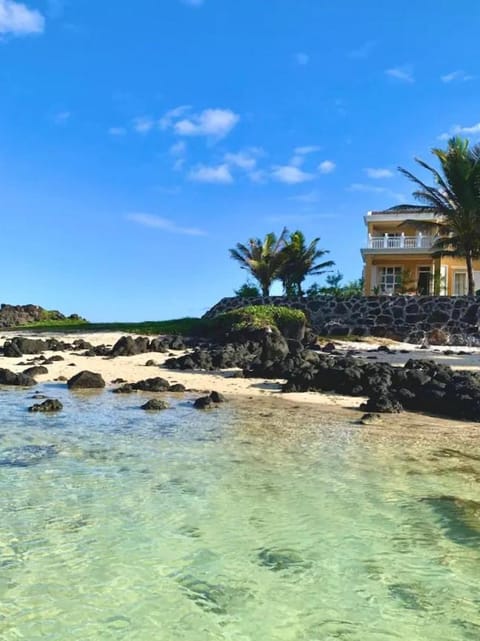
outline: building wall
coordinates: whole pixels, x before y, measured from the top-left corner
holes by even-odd
[[[444,342],[451,344],[480,344],[480,297],[418,296],[402,296],[354,296],[346,298],[339,298],[331,296],[287,298],[283,297],[253,298],[224,298],[204,316],[210,318],[227,311],[250,305],[259,305],[272,304],[302,309],[310,320],[312,327],[318,334],[331,336],[360,335],[384,336],[417,343],[435,331],[438,341],[439,331],[444,337]]]

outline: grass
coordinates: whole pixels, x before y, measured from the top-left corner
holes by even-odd
[[[201,319],[187,317],[185,318],[161,321],[94,323],[69,319],[42,321],[26,325],[8,328],[9,331],[22,330],[34,331],[83,332],[106,332],[113,331],[146,335],[153,334],[174,334],[193,335],[198,333],[199,329],[203,324]]]
[[[25,330],[43,332],[107,332],[111,331],[149,335],[168,334],[190,336],[213,336],[226,332],[238,330],[248,327],[262,328],[270,325],[289,335],[291,331],[304,326],[306,321],[303,311],[290,308],[270,305],[263,306],[250,306],[230,311],[211,319],[204,319],[188,317],[177,319],[161,321],[95,323],[67,318],[62,320],[44,320],[26,325],[8,328],[9,331]]]
[[[287,335],[306,325],[306,319],[305,315],[301,310],[285,307],[270,305],[249,306],[233,310],[222,314],[208,321],[212,331],[234,331],[241,330],[248,327],[260,328],[264,328],[268,326],[276,327],[283,333]]]

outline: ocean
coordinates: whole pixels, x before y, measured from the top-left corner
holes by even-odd
[[[147,395],[114,395],[108,391],[74,394],[60,384],[42,384],[35,389],[63,401],[64,411],[53,415],[31,414],[26,408],[33,403],[32,390],[0,390],[0,640],[5,641],[211,641],[215,640],[248,641],[478,641],[480,635],[480,441],[473,431],[441,427],[423,431],[421,421],[389,416],[385,425],[366,429],[340,413],[281,401],[234,401],[207,412],[193,410],[189,399],[171,396],[172,409],[156,413],[139,410]]]

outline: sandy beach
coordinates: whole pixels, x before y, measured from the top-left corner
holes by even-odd
[[[170,384],[181,383],[189,390],[201,393],[216,390],[229,397],[248,397],[254,399],[262,397],[279,398],[290,401],[336,407],[351,410],[356,409],[364,399],[329,393],[312,392],[281,394],[282,380],[269,380],[239,377],[239,370],[224,370],[212,372],[169,370],[162,365],[171,355],[179,356],[187,352],[155,353],[145,353],[133,356],[106,357],[98,356],[85,356],[77,352],[53,352],[45,351],[44,355],[48,358],[59,354],[65,359],[48,364],[48,373],[36,376],[38,383],[52,382],[67,379],[84,370],[88,370],[101,374],[108,387],[114,387],[115,379],[123,379],[129,383],[157,376],[167,379]],[[431,359],[456,369],[480,370],[480,348],[441,346],[424,349],[417,345],[370,339],[365,341],[333,341],[338,352],[378,362],[387,362],[401,367],[409,359]],[[70,344],[77,339],[83,339],[94,345],[113,346],[124,332],[72,333],[4,332],[0,338],[0,345],[13,336],[25,336],[42,339],[54,337]],[[18,358],[0,357],[0,367],[19,373],[32,365],[41,363],[37,355],[25,355]],[[157,365],[147,366],[146,361],[154,360]],[[387,346],[389,351],[383,351]]]

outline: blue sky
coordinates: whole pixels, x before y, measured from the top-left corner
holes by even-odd
[[[0,0],[0,266],[2,278],[0,301],[18,304],[33,302],[68,313],[77,312],[93,320],[139,320],[198,315],[245,281],[245,275],[228,256],[229,246],[280,228],[302,229],[308,237],[318,236],[347,280],[360,276],[364,212],[412,200],[410,185],[395,171],[398,164],[412,169],[414,155],[428,158],[430,147],[442,145],[451,132],[480,138],[480,73],[477,50],[480,4],[469,0],[425,0],[415,3],[344,0],[147,0],[108,2],[87,0]]]

